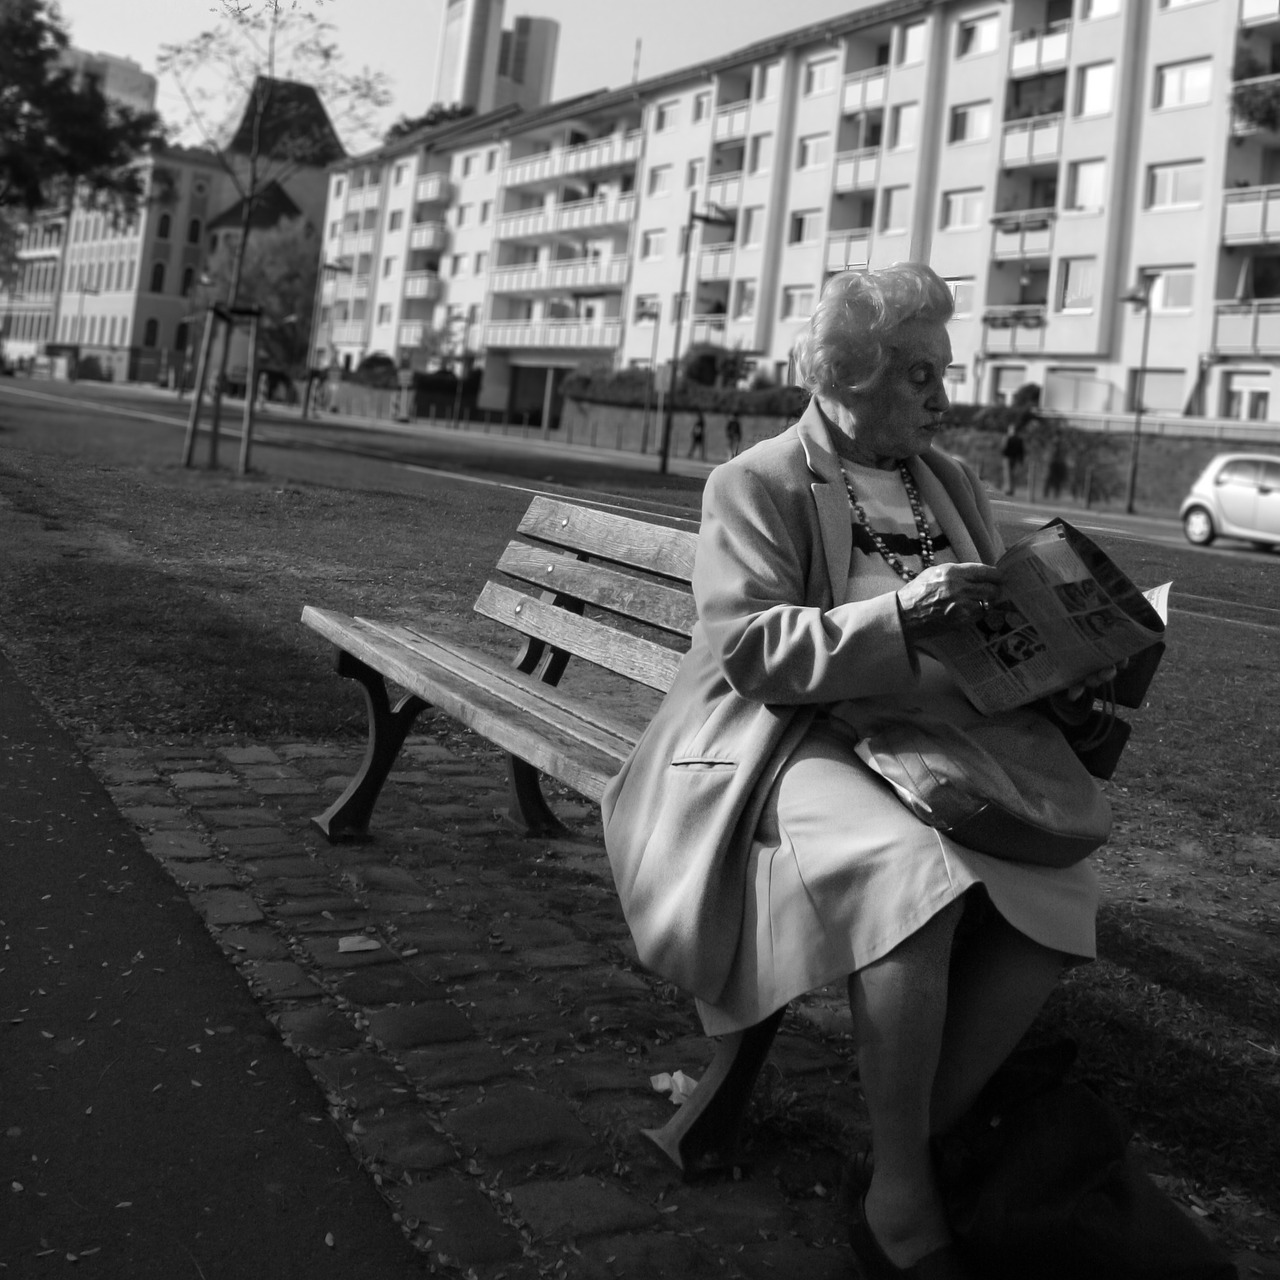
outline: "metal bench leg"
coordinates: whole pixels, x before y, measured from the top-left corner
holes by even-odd
[[[368,711],[369,735],[363,763],[343,794],[322,814],[312,819],[312,823],[331,841],[367,838],[370,817],[381,790],[416,716],[429,704],[415,695],[407,695],[393,708],[390,704],[384,679],[381,674],[346,652],[338,651],[337,674],[358,681],[364,689]]]
[[[542,792],[540,771],[518,757],[508,755],[508,775],[511,818],[525,827],[527,835],[537,837],[559,837],[571,834],[550,808]]]
[[[661,1129],[646,1129],[641,1132],[681,1169],[687,1178],[732,1167],[736,1162],[740,1130],[757,1076],[765,1061],[785,1011],[785,1006],[751,1028],[719,1038],[713,1058],[693,1094]]]

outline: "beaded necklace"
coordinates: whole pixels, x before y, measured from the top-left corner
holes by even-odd
[[[909,582],[917,576],[917,572],[908,569],[897,555],[889,549],[881,534],[872,527],[865,511],[855,494],[847,473],[842,465],[841,471],[853,515],[863,527],[881,556],[902,580]],[[899,462],[898,467],[910,505],[921,547],[922,569],[931,567],[934,562],[934,546],[917,488],[906,464]]]

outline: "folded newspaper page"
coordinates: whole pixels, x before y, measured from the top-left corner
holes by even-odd
[[[1000,594],[976,624],[928,639],[919,648],[941,661],[973,704],[986,715],[1009,710],[1078,684],[1087,676],[1139,654],[1162,640],[1167,614],[1168,583],[1143,594],[1091,539],[1059,518],[1015,543],[997,563],[1003,574]]]

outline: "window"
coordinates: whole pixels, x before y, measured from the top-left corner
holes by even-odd
[[[975,56],[996,51],[999,41],[998,15],[990,14],[961,22],[958,29],[957,48],[957,57]]]
[[[335,220],[330,223],[329,232],[330,238],[336,238],[340,235],[341,229],[341,223],[339,220]]]
[[[194,218],[189,221],[187,232],[187,243],[193,245],[198,245],[200,241],[201,229],[201,223],[199,219]]]
[[[884,187],[879,230],[884,234],[907,231],[907,210],[909,191],[908,186]]]
[[[649,170],[647,184],[647,195],[652,196],[668,195],[670,191],[670,182],[672,169],[672,165],[660,165],[653,167]]]
[[[491,148],[486,155],[486,172],[492,172],[496,166],[499,151],[495,148]]]
[[[344,188],[344,183],[342,178],[336,178],[334,185],[334,197],[336,198],[342,195]]]
[[[696,94],[693,99],[692,119],[695,123],[708,117],[711,112],[711,92],[703,91]]]
[[[458,204],[455,217],[456,226],[460,228],[466,226],[470,219],[472,206],[469,204]]]
[[[1084,21],[1106,17],[1115,16],[1119,12],[1120,0],[1083,0],[1081,16]]]
[[[162,262],[155,262],[151,270],[149,291],[153,293],[163,293],[165,281],[165,264]]]
[[[472,175],[478,156],[473,153],[463,157],[461,163],[461,177],[466,178]]]
[[[685,189],[689,190],[700,186],[703,180],[705,163],[703,159],[699,158],[688,161],[686,170]]]
[[[905,25],[899,30],[898,65],[914,64],[923,61],[925,44],[925,22],[918,22]]]
[[[767,172],[771,166],[773,145],[773,135],[769,133],[754,135],[749,142],[748,173],[753,174]]]
[[[159,328],[158,321],[154,318],[149,318],[146,322],[144,329],[143,346],[146,348],[155,348],[158,344],[158,332]]]
[[[803,91],[805,96],[812,96],[832,91],[835,87],[837,76],[837,60],[833,57],[811,61],[805,65]]]
[[[1068,165],[1067,186],[1064,209],[1080,212],[1096,212],[1102,210],[1104,203],[1106,166],[1103,159],[1073,161]]]
[[[1223,382],[1221,416],[1227,418],[1256,420],[1267,420],[1269,406],[1269,375],[1265,373],[1227,373]],[[1217,483],[1256,483],[1256,469],[1259,463],[1228,463],[1218,474]],[[1280,474],[1274,478],[1275,487],[1280,487]]]
[[[984,192],[979,188],[943,192],[942,201],[942,213],[941,226],[945,229],[967,229],[979,226],[982,222],[984,210]]]
[[[1150,303],[1153,314],[1166,313],[1185,313],[1192,309],[1193,302],[1194,270],[1190,267],[1172,267],[1142,272],[1143,279],[1149,282]]]
[[[756,68],[756,91],[755,96],[758,101],[773,98],[776,94],[779,75],[779,64],[775,63]]]
[[[1206,58],[1156,67],[1155,107],[1164,108],[1207,103],[1210,99],[1211,85],[1211,60]]]
[[[1097,282],[1097,259],[1092,257],[1063,258],[1059,264],[1058,310],[1066,312],[1093,311]]]
[[[797,168],[802,170],[822,167],[829,162],[830,156],[831,137],[829,133],[823,133],[804,136],[799,139],[797,151]]]
[[[392,309],[390,304],[380,304],[377,310],[376,323],[380,325],[385,325],[391,323]]]
[[[402,210],[392,211],[389,217],[388,228],[391,232],[398,230],[402,227],[404,215]]]
[[[888,146],[890,150],[908,149],[916,145],[918,134],[920,112],[918,103],[911,102],[896,105],[891,109]]]
[[[456,277],[464,274],[466,265],[466,258],[464,254],[457,253],[452,255],[451,260],[451,274]]]
[[[642,233],[641,240],[641,251],[640,255],[643,260],[651,260],[663,257],[665,246],[665,230],[647,230]]]
[[[659,300],[657,295],[644,294],[636,296],[634,300],[633,323],[649,325],[654,323],[658,317]]]
[[[392,274],[395,268],[396,260],[395,256],[389,256],[384,259],[382,271],[382,278],[387,278]]]
[[[975,287],[975,281],[973,277],[964,277],[946,280],[951,290],[954,302],[954,315],[957,317],[971,315],[974,309]]]
[[[376,228],[378,220],[378,211],[372,208],[364,210],[362,222],[362,230],[369,231]]]
[[[185,297],[189,296],[194,284],[194,267],[188,266],[184,268],[181,279],[180,290],[181,296]]]
[[[1148,209],[1197,206],[1201,203],[1203,192],[1203,161],[1185,162],[1149,166],[1146,191],[1146,204]]]
[[[171,232],[171,219],[170,214],[166,213],[161,215],[158,223],[157,232],[157,239],[164,240],[168,240]]]
[[[785,286],[782,291],[781,319],[786,320],[806,320],[812,315],[814,304],[814,290],[812,286]]]
[[[480,203],[478,220],[480,224],[487,224],[492,218],[493,200],[485,200]]]
[[[754,247],[762,244],[764,223],[764,208],[760,206],[754,206],[744,209],[742,219],[742,229],[740,243],[741,247]]]
[[[816,209],[792,212],[789,225],[788,243],[792,245],[814,243],[820,238],[822,226],[822,212]]]
[[[1081,67],[1077,72],[1074,111],[1075,116],[1093,116],[1109,112],[1112,107],[1115,65],[1111,61]]]
[[[951,110],[948,137],[950,143],[968,142],[982,140],[990,137],[993,117],[991,101],[955,105]]]
[[[487,268],[487,259],[488,255],[487,251],[480,251],[475,254],[474,261],[474,274],[479,275],[484,274]]]
[[[402,163],[394,166],[392,177],[392,185],[397,186],[401,185],[403,181],[406,169],[406,165]]]
[[[678,102],[674,100],[658,104],[655,109],[654,116],[654,133],[663,132],[675,126],[677,119]]]
[[[734,320],[742,320],[754,318],[755,313],[757,290],[755,280],[741,280],[736,282],[734,295],[733,316]]]

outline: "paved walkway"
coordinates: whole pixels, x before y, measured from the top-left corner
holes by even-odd
[[[442,722],[422,719],[375,814],[376,840],[330,847],[307,823],[346,784],[361,750],[317,743],[90,745],[90,764],[121,815],[93,863],[47,864],[49,886],[89,876],[113,925],[100,935],[102,991],[131,979],[130,991],[160,985],[149,1005],[156,1027],[139,1041],[134,1027],[104,1068],[128,1085],[115,1104],[140,1130],[189,1124],[186,1113],[155,1108],[165,1088],[191,1102],[215,1051],[224,1055],[215,1110],[185,1143],[197,1173],[156,1166],[153,1184],[178,1179],[162,1234],[200,1264],[121,1270],[143,1237],[119,1237],[103,1275],[228,1277],[357,1275],[366,1280],[442,1271],[488,1280],[560,1277],[696,1280],[700,1277],[844,1279],[852,1264],[834,1197],[842,1154],[866,1134],[838,992],[789,1014],[756,1100],[750,1161],[741,1178],[689,1187],[637,1133],[672,1114],[650,1076],[682,1069],[697,1076],[709,1055],[688,1001],[638,971],[604,860],[595,810],[567,796],[556,806],[579,833],[572,841],[527,840],[505,820],[505,775],[500,755]],[[42,1275],[26,1259],[90,1264],[108,1251],[67,1234],[76,1217],[67,1206],[58,1223],[34,1217],[13,1275]],[[291,1210],[269,1220],[208,1202],[262,1160]],[[128,1213],[117,1204],[147,1194],[122,1186],[105,1150],[78,1194],[93,1198],[99,1218]],[[18,1015],[23,1049],[61,1067],[89,1044],[86,1031],[43,1044],[31,1001]],[[80,1126],[85,1105],[99,1115],[101,1089],[48,1077],[57,1086],[47,1103]],[[19,944],[55,965],[77,922],[50,918],[46,942],[27,934]],[[45,908],[42,885],[33,883],[5,935],[16,942]],[[216,984],[238,972],[247,1009],[223,1014]],[[41,1189],[35,1170],[50,1153],[31,1150],[32,1175],[12,1203],[28,1206]],[[252,1134],[237,1163],[216,1171],[229,1134]],[[37,819],[47,840],[62,841],[64,815],[46,807]],[[32,757],[29,780],[72,765],[65,743],[55,764]],[[102,792],[84,771],[71,788],[99,809]],[[309,1070],[316,1088],[288,1091],[289,1067]],[[294,1058],[252,1027],[265,1013]],[[254,1241],[260,1262],[236,1261],[235,1241]],[[0,767],[11,769],[23,742],[10,736]],[[158,1060],[178,1070],[150,1094]],[[287,1086],[267,1095],[261,1062]],[[310,1147],[319,1152],[319,1178],[305,1167]],[[182,917],[204,938],[183,943]],[[331,1167],[344,1137],[352,1158]],[[199,919],[231,965],[218,962]],[[238,1109],[247,1097],[260,1105],[257,1118]],[[328,1194],[323,1206],[307,1203],[314,1186]]]

